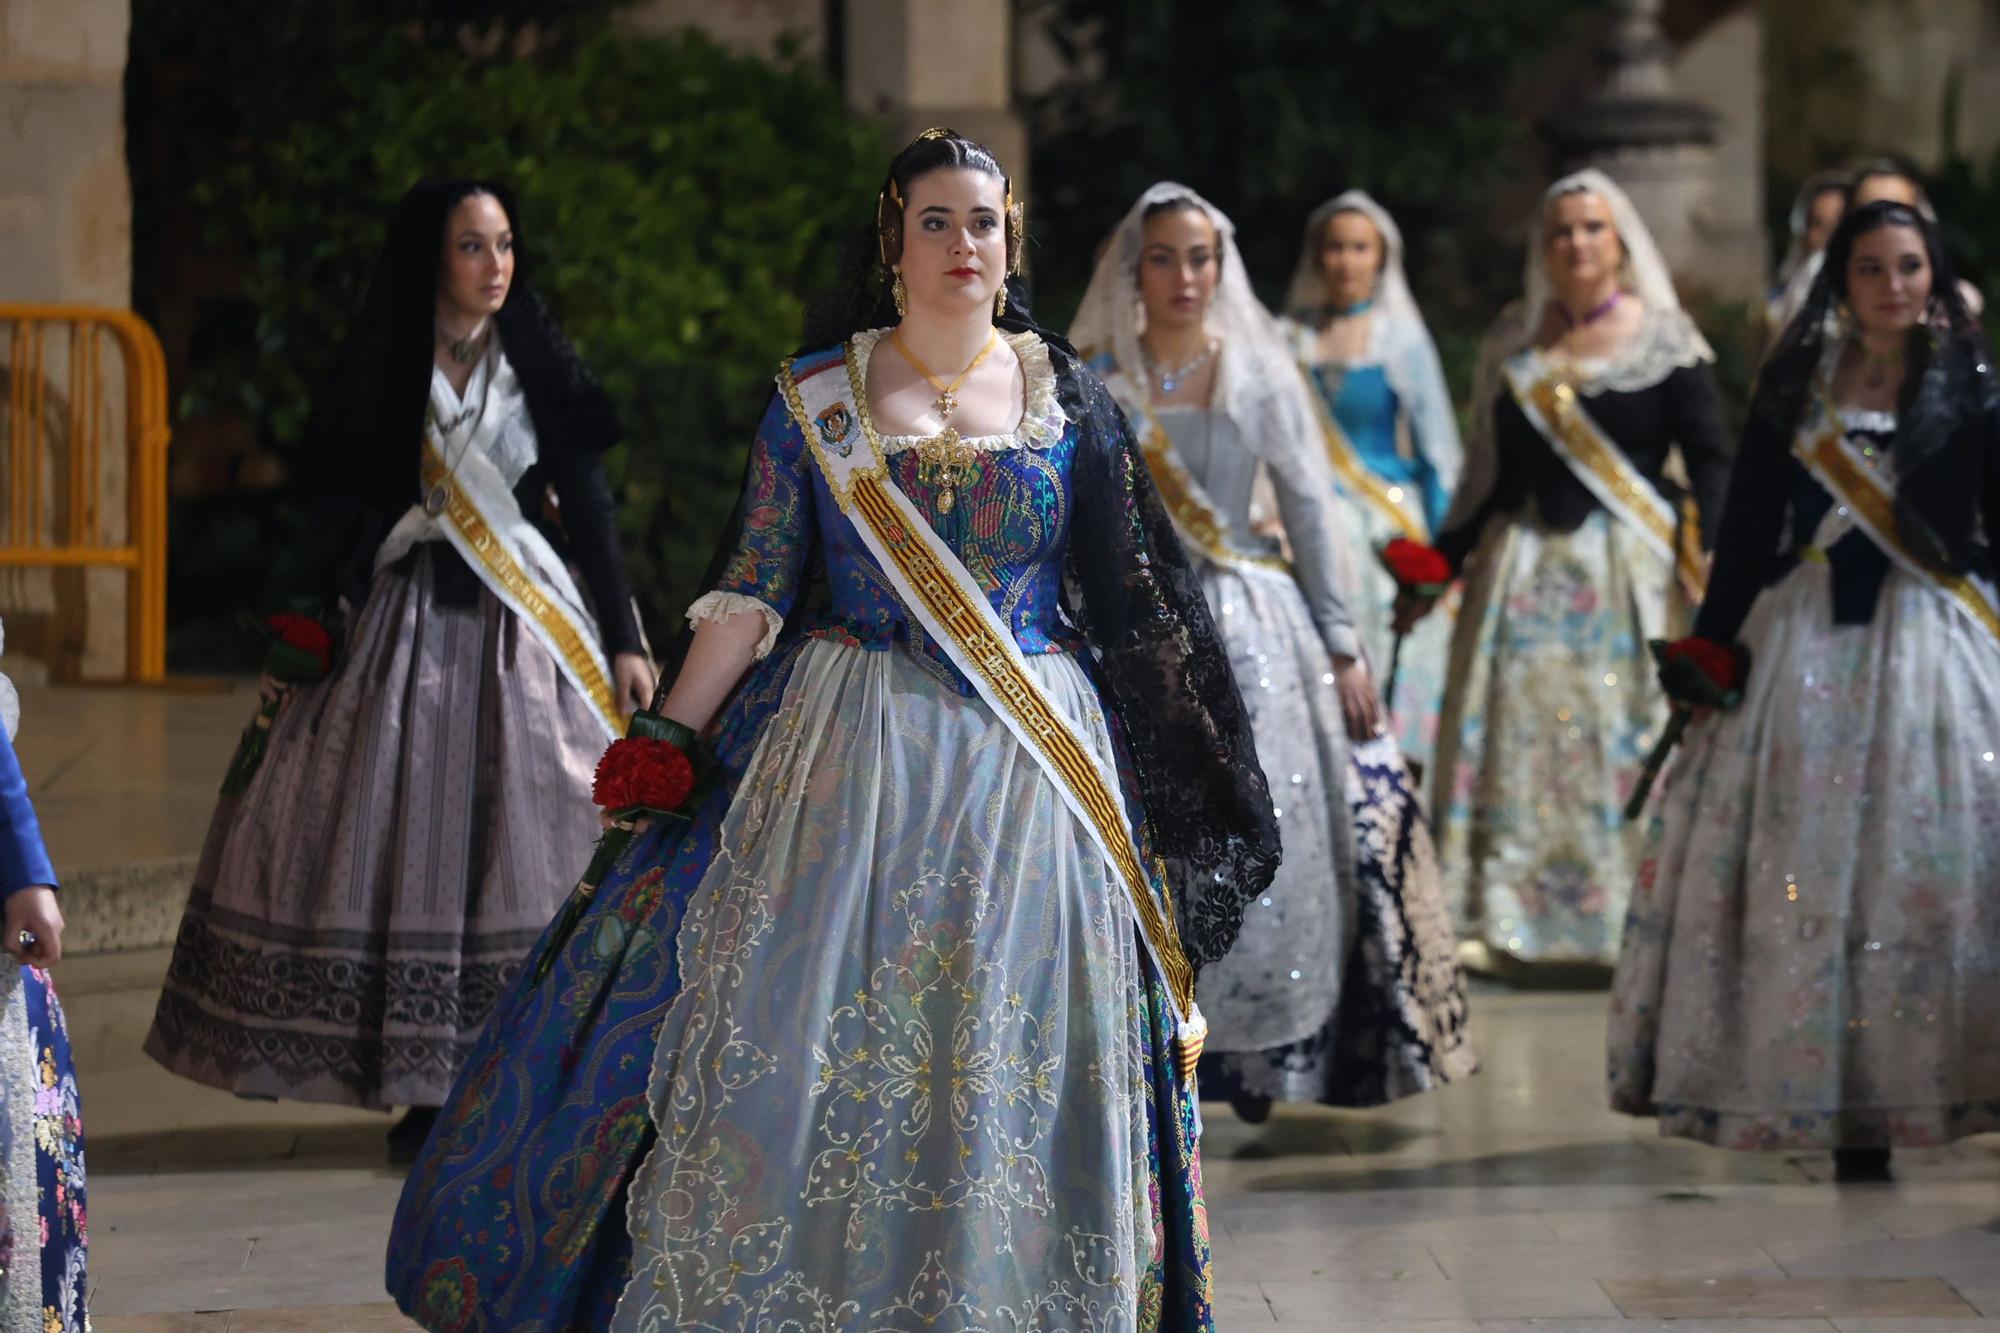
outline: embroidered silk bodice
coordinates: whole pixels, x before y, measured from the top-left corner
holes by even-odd
[[[1079,435],[1057,402],[1055,378],[1046,347],[1030,334],[1008,337],[1023,365],[1026,410],[1019,426],[1006,436],[969,437],[976,460],[952,476],[925,464],[918,437],[881,437],[891,477],[968,570],[1025,654],[1078,651],[1083,641],[1062,603],[1063,565],[1071,516],[1071,470]],[[850,522],[842,516],[782,395],[773,398],[753,446],[741,538],[717,590],[690,609],[690,616],[712,615],[740,596],[756,600],[775,626],[798,605],[816,545],[823,556],[828,598],[802,610],[802,632],[877,652],[902,644],[930,661],[964,695],[973,689],[903,608]],[[852,343],[861,384],[879,333],[862,333]],[[949,511],[940,502],[947,487],[954,492]]]
[[[1334,418],[1366,466],[1385,481],[1419,489],[1427,522],[1433,532],[1441,524],[1450,496],[1432,461],[1419,450],[1403,451],[1399,446],[1402,403],[1381,363],[1349,364],[1327,361],[1310,367],[1314,389],[1328,402]]]

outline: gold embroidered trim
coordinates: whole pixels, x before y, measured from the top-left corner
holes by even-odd
[[[1314,378],[1310,367],[1302,363],[1301,370],[1321,428],[1329,461],[1341,481],[1379,511],[1382,517],[1401,529],[1403,535],[1414,541],[1427,543],[1429,536],[1425,523],[1390,494],[1391,486],[1369,469],[1340,427]]]
[[[1572,385],[1550,374],[1535,382],[1527,392],[1527,406],[1546,423],[1553,435],[1550,441],[1566,458],[1589,473],[1599,484],[1593,488],[1602,500],[1608,494],[1618,515],[1638,524],[1662,549],[1672,554],[1679,577],[1694,601],[1705,594],[1706,575],[1693,522],[1674,522],[1671,509],[1650,482],[1640,474],[1583,410]],[[1510,375],[1509,386],[1519,396],[1520,390]]]
[[[898,509],[852,346],[844,353],[857,424],[873,454],[868,465],[852,469],[844,480],[828,457],[806,410],[791,360],[781,366],[780,388],[843,514],[867,524],[929,615],[949,636],[956,661],[976,672],[987,688],[981,693],[1012,716],[1039,748],[1045,769],[1066,785],[1088,817],[1125,884],[1129,901],[1185,1020],[1196,1024],[1194,972],[1183,951],[1174,923],[1156,899],[1143,869],[1118,793],[1106,785],[1101,770],[1078,735],[1026,671],[1016,644],[1002,639],[962,585]]]
[[[511,553],[457,483],[434,440],[426,434],[421,465],[422,489],[427,495],[442,487],[446,502],[441,514],[452,523],[481,564],[516,601],[521,611],[535,622],[581,683],[588,702],[597,709],[615,734],[621,734],[624,726],[612,686],[597,648],[586,640],[564,609],[547,597]]]
[[[1228,544],[1228,529],[1218,513],[1198,492],[1192,478],[1177,456],[1163,428],[1154,423],[1140,445],[1157,490],[1184,539],[1218,564],[1250,564],[1290,574],[1291,568],[1282,558],[1238,552]]]
[[[1893,496],[1844,445],[1844,429],[1837,420],[1822,435],[1800,447],[1801,457],[1819,480],[1861,520],[1869,535],[1908,568],[1920,571],[1948,596],[1954,600],[1996,641],[2000,644],[2000,611],[1987,594],[1972,578],[1940,568],[1914,554],[1899,538]]]

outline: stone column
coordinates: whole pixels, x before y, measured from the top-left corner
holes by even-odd
[[[1699,280],[1705,259],[1697,219],[1711,212],[1717,117],[1707,108],[1675,95],[1671,63],[1673,49],[1659,28],[1660,0],[1618,0],[1612,35],[1604,51],[1605,75],[1600,89],[1589,98],[1547,119],[1542,126],[1553,150],[1559,173],[1596,165],[1624,186],[1678,278]]]
[[[123,81],[129,33],[129,0],[0,0],[0,301],[129,306],[131,278],[131,198],[124,151]],[[27,659],[36,659],[59,678],[116,678],[124,673],[126,577],[119,571],[0,571],[0,614],[8,617],[8,671],[34,676]],[[106,536],[122,540],[126,479],[123,452],[107,449],[98,503],[116,525]],[[64,349],[51,348],[45,372],[52,420],[66,421]],[[108,427],[123,438],[123,391],[113,362],[105,366],[113,409]]]
[[[1013,105],[1013,5],[1001,0],[847,0],[845,20],[843,73],[848,103],[855,110],[885,120],[899,145],[929,126],[948,126],[988,145],[1013,175],[1017,197],[1026,197],[1027,132]]]

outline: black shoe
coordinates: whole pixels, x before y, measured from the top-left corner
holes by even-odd
[[[426,1140],[439,1115],[439,1107],[411,1107],[389,1131],[387,1137],[387,1157],[391,1166],[408,1166],[412,1164]]]
[[[1230,1104],[1236,1115],[1247,1124],[1257,1125],[1266,1122],[1270,1116],[1273,1105],[1272,1098],[1247,1094],[1237,1094],[1230,1097]]]
[[[1834,1149],[1835,1181],[1839,1183],[1877,1183],[1890,1181],[1892,1177],[1890,1167],[1891,1149],[1886,1147],[1841,1147]]]

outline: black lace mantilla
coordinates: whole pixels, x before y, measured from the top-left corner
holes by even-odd
[[[293,469],[309,516],[299,556],[300,594],[330,602],[342,597],[358,607],[371,587],[375,552],[393,524],[421,496],[419,480],[424,417],[431,384],[441,241],[449,210],[472,189],[495,196],[514,224],[518,268],[510,291],[493,324],[518,377],[535,427],[538,461],[515,492],[525,515],[537,522],[551,486],[560,502],[563,531],[545,531],[582,569],[609,652],[638,651],[642,643],[616,525],[616,508],[601,466],[602,454],[621,438],[621,426],[611,401],[530,283],[519,212],[504,184],[488,181],[424,179],[411,188],[395,210],[361,310],[343,339],[332,371],[318,392]]]
[[[1196,969],[1224,955],[1236,940],[1247,904],[1269,884],[1281,857],[1278,828],[1265,776],[1257,759],[1250,721],[1205,598],[1128,423],[1101,381],[1061,341],[1042,333],[1050,345],[1064,410],[1079,426],[1067,571],[1083,603],[1075,610],[1091,644],[1133,762],[1153,844],[1167,863],[1185,951]]]
[[[1047,344],[1063,411],[1078,427],[1067,572],[1080,604],[1067,609],[1088,640],[1144,803],[1150,846],[1165,862],[1183,947],[1196,970],[1230,952],[1249,902],[1269,886],[1279,860],[1278,823],[1236,679],[1204,596],[1124,414],[1068,343],[1032,320],[1019,287],[1009,283],[1008,314],[995,322],[1006,333],[1031,333]],[[780,653],[827,600],[823,558],[815,550],[799,597],[778,639]],[[701,587],[719,584],[744,530],[741,501],[716,546]],[[668,645],[654,706],[666,698],[694,636],[689,625]],[[875,323],[817,324],[815,332],[842,326],[841,342],[863,327],[895,322],[893,313]],[[823,349],[826,344],[800,348],[801,357]],[[863,322],[879,313],[861,309]]]
[[[1269,885],[1280,859],[1279,833],[1267,781],[1257,759],[1250,721],[1204,596],[1127,421],[1103,385],[1062,338],[1012,312],[997,323],[1008,332],[1031,332],[1048,344],[1063,410],[1078,426],[1067,572],[1080,604],[1068,609],[1088,639],[1143,801],[1152,849],[1165,861],[1184,950],[1196,970],[1226,954],[1238,935],[1246,906]],[[782,650],[826,597],[820,557],[816,553],[802,594],[779,641]],[[737,547],[743,520],[740,504],[720,540],[702,586],[715,587]],[[669,648],[655,705],[665,698],[693,635],[685,629]]]

